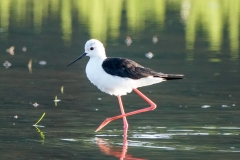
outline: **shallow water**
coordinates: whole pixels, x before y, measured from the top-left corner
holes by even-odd
[[[239,61],[239,1],[190,1],[153,1],[145,2],[133,1],[116,1],[114,5],[109,1],[76,1],[60,0],[38,1],[20,1],[6,0],[0,2],[0,14],[1,18],[0,29],[0,62],[6,66],[5,60],[12,64],[9,68],[0,67],[0,141],[2,145],[0,147],[1,159],[119,159],[125,155],[125,159],[238,159],[240,150],[240,127],[239,92],[240,88]],[[88,58],[83,59],[70,67],[65,66],[84,52],[84,43],[91,38],[97,38],[105,44],[107,55],[114,57],[126,57],[134,60],[143,65],[165,73],[180,73],[185,75],[187,79],[176,81],[170,81],[138,89],[158,105],[157,110],[128,117],[129,127],[127,147],[123,145],[123,125],[121,119],[112,122],[98,132],[93,132],[106,118],[120,114],[117,98],[101,92],[87,80],[85,73],[85,68]],[[126,112],[148,107],[146,103],[133,92],[122,98]],[[130,45],[125,43],[128,35],[132,41]],[[44,113],[44,117],[37,125],[33,126]],[[154,56],[150,59],[145,56],[150,52]],[[152,41],[155,35],[158,39],[156,43]],[[35,102],[40,105],[34,107]],[[127,42],[131,42],[128,37]]]

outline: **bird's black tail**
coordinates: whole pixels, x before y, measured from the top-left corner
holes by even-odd
[[[163,78],[167,80],[174,80],[183,79],[184,77],[184,75],[180,74],[163,74],[162,73],[161,78]]]

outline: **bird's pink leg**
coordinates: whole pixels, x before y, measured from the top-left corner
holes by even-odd
[[[127,139],[128,123],[126,117],[127,116],[123,116],[124,131],[124,139]],[[122,115],[125,115],[125,113],[122,102],[121,97],[122,96],[118,96],[118,99],[120,108]]]
[[[142,93],[137,89],[133,89],[134,91],[148,103],[150,104],[150,107],[149,107],[142,109],[134,111],[124,114],[109,118],[108,118],[99,126],[95,132],[99,131],[101,129],[105,126],[110,122],[117,119],[125,117],[125,119],[127,115],[128,116],[140,113],[149,111],[153,110],[157,107],[155,103],[153,102]]]

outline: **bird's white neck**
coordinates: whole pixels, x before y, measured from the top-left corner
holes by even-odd
[[[87,69],[90,73],[90,69],[91,71],[94,67],[94,69],[101,68],[103,61],[108,57],[104,56],[93,56],[95,57],[90,57],[90,58],[88,62],[86,70]]]
[[[95,52],[97,53],[90,55],[92,54],[88,55],[90,58],[89,62],[90,61],[95,61],[99,63],[101,63],[107,58],[105,52]]]
[[[87,64],[86,69],[86,71],[85,69],[88,78],[93,84],[98,86],[97,83],[99,82],[99,78],[100,78],[102,73],[104,72],[102,66],[103,61],[106,59],[106,55],[105,57],[94,56],[96,57],[90,57],[90,58]]]

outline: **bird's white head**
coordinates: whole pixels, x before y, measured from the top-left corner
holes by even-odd
[[[66,66],[69,66],[85,56],[89,56],[91,58],[99,58],[104,59],[106,58],[105,49],[102,43],[99,41],[95,39],[90,39],[92,40],[88,40],[85,45],[85,53],[84,53],[72,62]]]
[[[94,39],[91,39],[87,41],[85,45],[85,50],[86,56],[89,56],[90,58],[97,57],[102,58],[106,58],[105,49],[102,43],[98,40]]]

